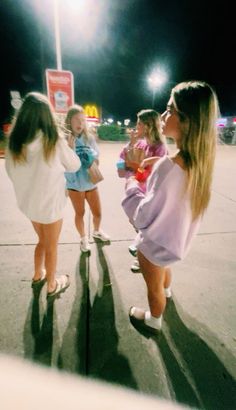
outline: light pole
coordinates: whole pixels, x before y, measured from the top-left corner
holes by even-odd
[[[54,0],[54,23],[55,33],[56,51],[56,56],[57,66],[57,70],[62,70],[62,66],[61,49],[60,34],[59,21],[58,2],[58,0]]]
[[[167,73],[162,70],[158,68],[154,70],[153,71],[148,78],[148,85],[152,92],[152,108],[154,108],[155,103],[155,99],[156,91],[160,88],[166,83],[167,79]]]

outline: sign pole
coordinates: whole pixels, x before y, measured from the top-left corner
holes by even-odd
[[[62,66],[61,49],[60,34],[59,25],[59,21],[58,4],[58,0],[54,0],[54,20],[55,32],[56,50],[57,69],[57,70],[61,71],[62,70]]]

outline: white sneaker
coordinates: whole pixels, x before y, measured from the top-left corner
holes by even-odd
[[[139,263],[138,259],[135,259],[135,260],[131,267],[131,271],[134,273],[139,273],[141,272]]]
[[[98,239],[103,242],[107,242],[110,241],[110,237],[105,233],[101,230],[99,231],[94,231],[92,236],[94,237],[92,238]]]
[[[137,249],[135,245],[133,244],[129,246],[128,249],[131,255],[135,257],[137,256]]]
[[[87,237],[83,237],[82,239],[81,237],[80,248],[81,252],[85,253],[89,253],[91,250],[91,248],[88,242],[88,241]]]

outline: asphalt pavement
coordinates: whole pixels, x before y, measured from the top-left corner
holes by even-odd
[[[118,385],[157,398],[199,409],[236,409],[236,305],[235,300],[236,274],[236,146],[218,145],[211,203],[205,215],[199,232],[186,259],[173,265],[173,297],[168,303],[164,318],[163,331],[157,336],[150,335],[133,327],[128,318],[129,307],[133,305],[147,308],[146,290],[141,274],[134,274],[129,270],[134,258],[127,251],[134,238],[134,231],[120,205],[124,192],[124,179],[118,178],[115,164],[124,143],[100,142],[100,167],[105,179],[99,185],[103,212],[102,229],[111,236],[111,244],[100,244],[92,239],[92,222],[90,213],[87,207],[85,218],[92,248],[91,257],[80,254],[78,235],[74,225],[74,215],[72,205],[68,199],[58,251],[58,273],[70,273],[71,286],[54,304],[46,305],[46,291],[44,287],[39,297],[34,297],[30,286],[33,268],[33,254],[36,237],[30,223],[17,208],[13,189],[4,167],[4,158],[0,159],[0,302],[0,354],[18,357],[76,375],[80,375]],[[170,144],[170,152],[176,148]]]

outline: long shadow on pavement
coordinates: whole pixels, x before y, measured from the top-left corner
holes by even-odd
[[[97,247],[98,260],[100,267],[100,275],[98,288],[90,311],[89,332],[89,358],[88,367],[90,376],[136,389],[138,388],[136,381],[133,376],[128,360],[125,356],[119,353],[118,346],[119,337],[116,328],[113,292],[108,265],[103,250],[104,243],[96,243]]]
[[[41,298],[41,294],[39,290],[39,292],[33,292],[33,294],[28,311],[28,314],[25,322],[24,331],[24,356],[27,358],[40,363],[44,365],[51,366],[52,359],[53,339],[54,308],[54,300],[47,304],[46,309],[43,315],[42,324],[40,319],[41,313],[43,310],[43,306]]]
[[[89,263],[89,257],[85,254],[81,253],[81,254],[76,267],[75,280],[75,285],[76,291],[70,317],[67,328],[64,334],[60,352],[58,358],[58,368],[83,375],[88,373],[87,365],[88,360],[87,356],[88,352],[88,325],[89,303],[89,289],[88,285]]]
[[[172,391],[172,395],[175,396],[177,402],[196,408],[208,410],[231,410],[236,408],[236,382],[216,355],[209,347],[204,340],[195,333],[188,329],[178,314],[175,304],[173,300],[169,300],[167,306],[165,314],[165,319],[162,332],[157,336],[150,335],[147,331],[137,327],[137,329],[144,337],[153,339],[159,347],[166,370],[166,374]]]

